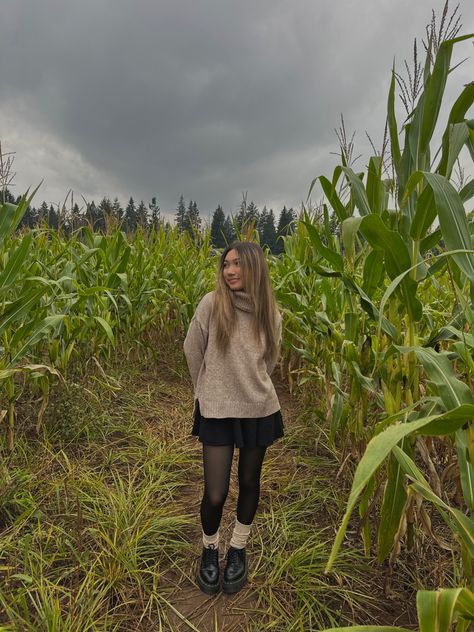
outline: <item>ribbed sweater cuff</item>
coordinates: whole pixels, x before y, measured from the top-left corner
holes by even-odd
[[[211,419],[220,419],[232,417],[239,418],[254,418],[265,417],[277,412],[280,408],[278,399],[260,404],[256,403],[217,401],[207,400],[203,401],[199,397],[200,407],[200,411],[203,417]]]

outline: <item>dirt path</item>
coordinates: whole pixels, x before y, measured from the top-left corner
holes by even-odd
[[[310,430],[297,400],[291,396],[283,382],[277,385],[285,426],[285,436],[268,449],[263,467],[260,503],[247,549],[249,562],[248,584],[236,595],[219,594],[211,597],[202,593],[194,582],[201,552],[201,531],[199,512],[202,490],[201,444],[191,435],[192,393],[188,380],[160,371],[159,381],[153,376],[150,416],[145,422],[152,433],[157,434],[174,449],[190,458],[192,463],[183,476],[184,486],[179,495],[182,502],[180,510],[192,518],[193,524],[189,533],[189,563],[186,568],[180,567],[167,574],[163,597],[171,627],[165,632],[256,632],[267,628],[279,632],[288,632],[288,627],[282,623],[281,608],[285,609],[290,617],[295,613],[295,588],[286,584],[285,575],[273,584],[269,584],[267,575],[273,568],[272,558],[262,561],[263,553],[271,550],[274,536],[278,536],[281,526],[278,522],[283,515],[281,505],[291,502],[291,495],[304,498],[304,486],[324,485],[327,502],[323,493],[320,503],[310,515],[310,523],[303,525],[300,531],[299,554],[303,554],[303,564],[309,563],[304,557],[306,537],[311,537],[313,528],[323,528],[328,543],[322,548],[316,588],[319,592],[313,597],[309,586],[302,598],[314,601],[311,607],[325,606],[325,599],[333,610],[341,609],[341,625],[348,625],[350,619],[355,624],[414,625],[413,595],[409,592],[396,595],[396,600],[390,601],[383,595],[383,571],[377,566],[369,568],[370,561],[361,561],[359,532],[352,530],[353,553],[346,545],[347,573],[330,578],[322,577],[322,572],[348,493],[336,478],[338,464],[319,442],[315,432]],[[237,453],[236,449],[232,470],[231,484],[221,523],[220,559],[222,568],[234,521],[238,489],[236,483]],[[280,540],[286,547],[279,560],[280,567],[295,553],[291,540]],[[269,518],[274,518],[273,537],[268,528]],[[399,604],[409,598],[410,606],[400,610]],[[321,630],[321,625],[313,624],[303,630]],[[281,498],[281,489],[286,489],[287,497]],[[365,568],[361,576],[358,563]],[[276,607],[272,610],[275,596]]]
[[[258,595],[255,588],[264,579],[255,575],[253,570],[255,558],[258,553],[258,543],[249,543],[249,582],[237,595],[227,595],[221,592],[217,595],[209,597],[200,591],[195,581],[201,550],[201,528],[199,518],[199,509],[202,493],[201,464],[201,445],[196,438],[189,436],[190,428],[189,422],[180,426],[184,451],[194,453],[196,460],[196,465],[190,478],[188,486],[183,490],[185,511],[196,517],[195,525],[189,539],[194,543],[194,554],[190,560],[189,568],[181,569],[182,573],[175,576],[176,586],[169,597],[170,607],[175,613],[171,618],[174,626],[172,632],[188,631],[194,629],[200,632],[248,632],[253,629],[261,629],[258,623],[262,616],[259,612]],[[276,480],[280,471],[291,466],[287,453],[286,442],[283,438],[268,449],[262,472],[262,489],[259,509],[262,510],[268,503],[268,495],[272,491],[265,488],[264,480]],[[220,561],[223,569],[225,555],[232,532],[238,493],[237,476],[238,450],[235,450],[229,493],[224,509],[221,526]],[[285,430],[293,425],[298,411],[282,383],[278,390],[285,426]],[[192,412],[190,407],[186,405],[185,418],[189,420]],[[192,396],[189,391],[184,401],[191,402]]]

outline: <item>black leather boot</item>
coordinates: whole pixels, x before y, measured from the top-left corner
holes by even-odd
[[[226,565],[224,571],[224,576],[222,586],[223,591],[229,594],[238,592],[246,582],[247,576],[247,562],[245,549],[237,549],[233,547],[230,547],[226,556]]]
[[[197,576],[197,582],[201,590],[205,593],[210,595],[215,594],[220,591],[219,576],[218,551],[213,544],[208,547],[204,547],[202,553],[200,567]]]

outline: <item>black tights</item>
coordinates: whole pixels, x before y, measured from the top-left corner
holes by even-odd
[[[234,446],[215,446],[203,444],[204,481],[205,485],[200,511],[203,531],[207,535],[212,535],[217,532],[220,524],[224,504],[228,493]],[[244,524],[251,524],[255,515],[258,506],[260,487],[260,475],[266,448],[262,447],[248,448],[240,448],[238,468],[239,493],[237,507],[237,520]]]

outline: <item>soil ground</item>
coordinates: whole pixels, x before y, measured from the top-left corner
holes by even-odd
[[[268,606],[272,599],[262,600],[262,591],[265,592],[266,577],[259,571],[259,559],[265,547],[272,547],[267,534],[259,528],[258,514],[247,549],[249,564],[248,584],[236,595],[219,594],[209,597],[199,590],[195,578],[201,552],[201,528],[199,518],[199,508],[202,492],[201,445],[196,438],[191,436],[192,392],[190,383],[167,371],[160,370],[163,398],[155,401],[155,407],[146,425],[153,432],[157,432],[179,449],[195,457],[195,466],[187,474],[187,481],[182,493],[184,512],[196,517],[195,524],[188,536],[193,550],[187,568],[176,569],[168,575],[170,590],[167,596],[173,628],[168,632],[182,632],[190,630],[201,632],[251,632],[268,629],[286,632],[287,628],[274,624]],[[285,436],[268,449],[262,472],[261,496],[258,513],[268,511],[274,495],[278,493],[278,482],[282,477],[295,476],[314,458],[325,470],[326,480],[332,481],[334,494],[342,498],[343,507],[347,498],[350,482],[340,483],[338,476],[339,463],[305,424],[304,413],[301,405],[295,397],[291,396],[285,383],[280,381],[276,384],[285,424]],[[409,586],[388,586],[384,569],[369,561],[364,567],[366,575],[359,578],[359,585],[364,587],[369,599],[360,608],[354,603],[341,603],[341,625],[356,624],[400,625],[411,629],[416,629],[415,591]],[[232,533],[238,489],[236,483],[237,449],[232,468],[231,486],[224,510],[221,526],[220,558],[223,569],[225,552]],[[314,524],[325,525],[335,534],[341,515],[334,520],[334,509],[327,507],[322,502]],[[349,531],[345,546],[355,546],[360,554],[360,533],[355,529]],[[335,580],[328,576],[327,582],[328,592]],[[148,376],[156,383],[156,374]],[[319,626],[303,630],[320,630]],[[347,621],[353,611],[353,621]],[[289,613],[293,604],[288,603]],[[335,578],[342,583],[345,579]]]

